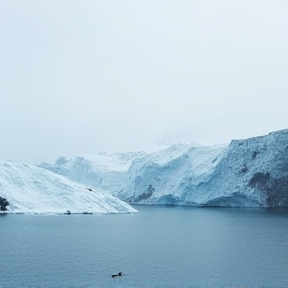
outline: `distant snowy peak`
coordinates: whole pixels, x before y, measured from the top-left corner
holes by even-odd
[[[135,158],[142,157],[147,154],[144,152],[135,152],[119,153],[111,154],[104,152],[96,154],[82,154],[77,156],[73,159],[68,159],[63,156],[59,157],[55,162],[55,166],[64,166],[74,168],[79,165],[91,165],[91,168],[105,172],[106,171],[113,171],[120,172],[128,170],[132,162]],[[40,166],[46,165],[42,163]]]
[[[67,159],[69,158],[62,156],[58,157],[53,165],[55,169],[55,167],[64,167],[68,169],[74,169],[78,166],[84,165],[90,166],[90,168],[94,170],[103,172],[107,171],[112,172],[124,172],[128,170],[132,165],[134,160],[148,158],[152,161],[161,165],[181,156],[191,149],[205,149],[206,146],[196,143],[193,142],[189,143],[177,143],[165,148],[151,152],[146,152],[142,151],[136,152],[110,153],[105,152],[101,152],[97,154],[81,154],[71,159]],[[51,164],[43,162],[38,167],[52,168]],[[208,149],[212,149],[209,146]]]
[[[24,163],[10,162],[0,162],[0,197],[7,200],[10,204],[7,206],[8,212],[15,213],[64,213],[69,210],[73,213],[124,213],[137,212],[131,206],[107,193],[103,192],[98,189],[88,189],[82,184],[74,182],[62,176],[32,165]]]

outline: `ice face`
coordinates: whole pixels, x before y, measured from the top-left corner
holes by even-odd
[[[257,207],[261,206],[268,207],[288,207],[288,199],[287,185],[288,181],[288,130],[280,130],[264,136],[240,140],[234,140],[228,145],[206,146],[191,144],[177,144],[162,150],[151,153],[129,153],[86,155],[59,163],[59,161],[52,165],[45,163],[40,166],[68,177],[73,180],[95,188],[106,190],[123,200],[133,203],[152,204],[187,205],[232,206]]]

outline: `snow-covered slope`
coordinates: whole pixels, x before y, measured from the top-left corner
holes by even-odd
[[[108,193],[102,192],[98,189],[90,191],[82,184],[74,182],[65,177],[38,167],[24,163],[10,162],[0,162],[0,196],[8,201],[7,212],[14,213],[64,213],[69,210],[73,213],[124,213],[137,212],[130,205],[114,197]]]
[[[275,131],[268,135],[244,140],[234,140],[228,145],[211,146],[211,147],[192,144],[178,144],[154,153],[131,153],[84,155],[69,160],[62,157],[58,158],[54,165],[43,163],[39,166],[63,175],[71,179],[96,188],[101,188],[122,199],[131,203],[154,204],[221,206],[278,207],[288,207],[288,130]]]

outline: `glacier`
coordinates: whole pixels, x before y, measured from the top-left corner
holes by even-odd
[[[1,203],[9,203],[6,209],[5,213],[29,213],[38,214],[55,213],[60,214],[67,213],[68,209],[72,213],[106,214],[117,213],[132,213],[138,211],[126,203],[116,198],[102,189],[92,189],[80,183],[77,183],[65,177],[34,165],[9,161],[4,162],[0,162],[0,196]]]
[[[288,129],[271,132],[267,135],[238,140],[233,140],[228,144],[209,146],[194,144],[183,144],[179,143],[158,151],[150,153],[144,152],[134,152],[109,154],[104,152],[90,155],[80,155],[70,159],[61,156],[52,164],[44,162],[38,166],[93,188],[107,191],[124,201],[134,204],[159,205],[177,205],[235,207],[264,207],[269,208],[288,207]]]

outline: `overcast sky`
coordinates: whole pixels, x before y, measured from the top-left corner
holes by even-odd
[[[197,142],[207,144],[217,144],[240,138],[263,135],[275,130],[288,128],[288,0],[188,0],[141,0],[110,0],[42,0],[0,0],[0,161],[9,160],[36,163],[44,161],[54,161],[59,155],[137,150],[148,150],[178,142]]]

